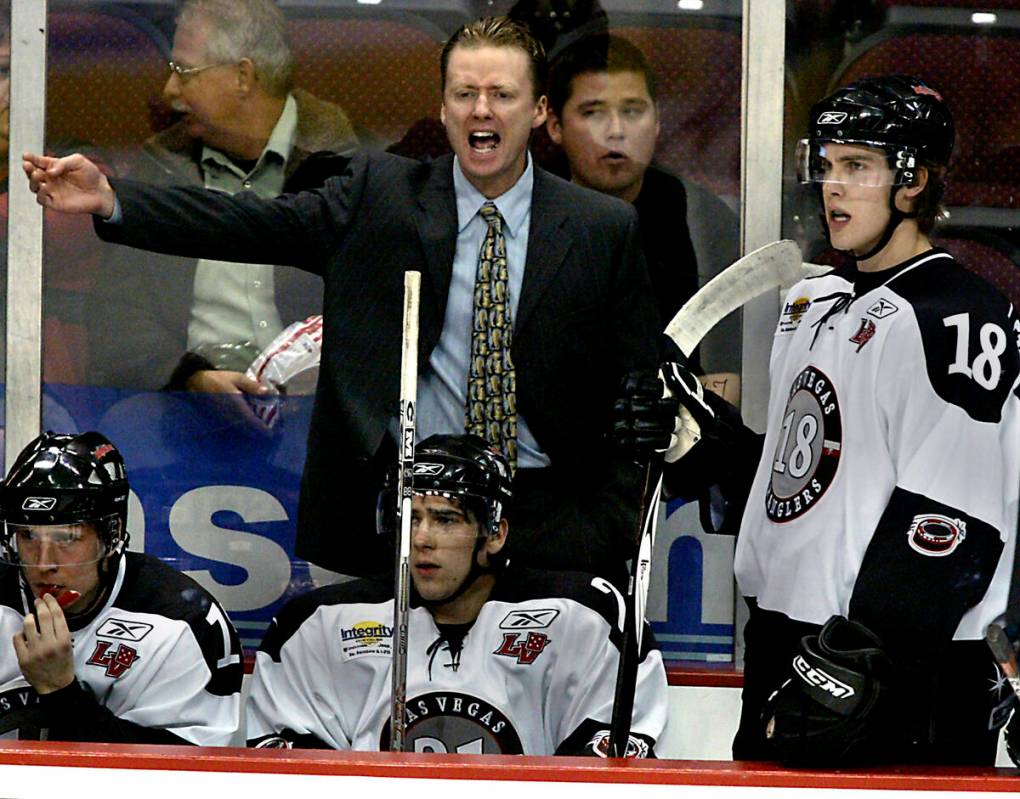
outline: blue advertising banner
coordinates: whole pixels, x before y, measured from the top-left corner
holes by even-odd
[[[243,397],[170,392],[138,392],[93,387],[50,384],[45,386],[43,427],[60,432],[99,430],[118,446],[126,461],[132,492],[129,512],[130,548],[156,555],[193,577],[217,596],[233,620],[247,649],[256,649],[269,622],[287,599],[334,580],[333,574],[292,556],[299,488],[313,397],[289,396],[270,409],[253,405]],[[730,661],[733,655],[732,539],[701,535],[694,506],[662,505],[648,613],[665,655],[671,659]],[[343,508],[336,508],[337,534],[342,536]]]

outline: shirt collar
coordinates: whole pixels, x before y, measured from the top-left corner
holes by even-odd
[[[526,220],[529,211],[534,181],[533,161],[526,150],[526,166],[522,175],[511,188],[493,200],[504,220],[503,230],[509,237],[514,237]],[[475,188],[463,173],[458,159],[455,155],[453,166],[453,176],[457,207],[458,221],[458,233],[462,232],[475,216],[482,205],[490,200]]]
[[[282,111],[252,172],[257,172],[271,155],[285,166],[293,149],[297,131],[297,109],[296,102],[293,96],[288,94]],[[241,170],[223,153],[203,144],[202,155],[202,164],[211,161],[236,173],[240,174]]]

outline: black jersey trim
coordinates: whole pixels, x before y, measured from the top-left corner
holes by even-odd
[[[884,285],[912,305],[924,351],[926,372],[932,388],[941,399],[962,409],[976,422],[997,423],[1001,420],[1004,406],[1020,375],[1020,359],[1016,339],[1016,313],[1008,299],[983,279],[960,266],[947,252],[937,251],[902,271]]]
[[[226,613],[209,592],[192,579],[154,557],[140,553],[127,552],[124,557],[126,561],[123,583],[111,602],[111,613],[115,615],[117,610],[135,613],[160,615],[168,619],[187,623],[202,653],[211,674],[205,690],[216,696],[229,696],[240,691],[243,674],[242,652],[239,638]],[[214,604],[219,611],[209,615]]]

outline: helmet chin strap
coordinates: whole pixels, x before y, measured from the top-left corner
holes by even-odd
[[[894,185],[890,190],[889,200],[890,218],[878,242],[867,253],[859,254],[851,250],[846,250],[835,247],[832,242],[827,218],[823,209],[822,220],[827,242],[829,246],[847,256],[856,262],[865,261],[875,256],[887,246],[899,225],[904,219],[916,218],[917,213],[901,211],[896,205],[895,198],[897,191],[902,187]],[[821,200],[821,188],[819,188],[819,195]]]

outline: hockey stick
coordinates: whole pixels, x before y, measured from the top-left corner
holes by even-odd
[[[607,752],[609,757],[626,757],[629,744],[638,665],[640,661],[652,554],[657,525],[658,505],[661,489],[662,458],[657,456],[650,460],[646,467],[645,482],[637,517],[640,525],[638,546],[630,575],[624,623]]]
[[[408,635],[409,597],[410,590],[409,563],[413,493],[413,473],[417,384],[418,327],[421,272],[409,271],[404,274],[404,304],[400,383],[400,436],[397,491],[399,534],[395,566],[395,589],[392,665],[392,695],[390,729],[390,751],[404,752]]]
[[[829,268],[803,262],[799,247],[792,240],[781,240],[761,247],[744,256],[719,273],[686,302],[666,327],[665,334],[675,342],[685,356],[689,356],[707,332],[729,314],[760,294],[793,284],[805,277],[823,274]],[[628,588],[627,602],[608,748],[610,757],[625,757],[629,741],[638,664],[640,657],[653,549],[662,484],[662,460],[657,456],[647,465],[646,482],[639,510],[639,538]]]
[[[747,254],[720,272],[686,302],[666,327],[665,334],[674,340],[685,356],[689,356],[700,341],[711,329],[730,313],[764,292],[793,284],[804,277],[825,273],[829,268],[803,262],[799,246],[791,240],[782,240],[765,245]]]

